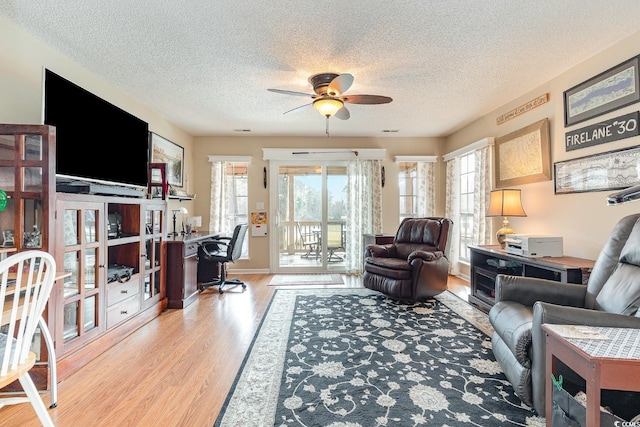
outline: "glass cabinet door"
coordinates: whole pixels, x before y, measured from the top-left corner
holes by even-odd
[[[163,293],[162,278],[163,249],[162,251],[164,228],[163,224],[164,216],[164,205],[148,205],[145,210],[144,221],[145,219],[145,235],[143,252],[144,256],[144,290],[143,295],[144,303],[157,300]]]
[[[71,275],[64,279],[63,288],[63,300],[61,341],[65,351],[95,336],[103,330],[102,314],[99,308],[100,295],[103,291],[99,284],[104,282],[99,278],[104,269],[103,250],[101,246],[102,228],[99,224],[104,222],[104,205],[100,203],[85,203],[58,201],[58,211],[64,214],[58,230],[64,248],[61,261],[63,270]]]

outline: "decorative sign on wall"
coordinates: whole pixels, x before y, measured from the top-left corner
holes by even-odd
[[[631,113],[566,133],[565,136],[565,145],[566,151],[570,151],[627,138],[640,135],[640,129],[638,125],[640,117],[640,112],[635,112]]]
[[[640,54],[604,72],[564,92],[565,128],[572,125],[640,101]]]
[[[602,191],[622,189],[640,184],[640,178],[638,174],[640,167],[640,147],[631,147],[633,148],[612,151],[554,163],[555,194],[562,194],[579,192]]]
[[[549,94],[547,93],[540,96],[498,117],[496,120],[497,125],[500,125],[509,120],[527,112],[549,101]]]

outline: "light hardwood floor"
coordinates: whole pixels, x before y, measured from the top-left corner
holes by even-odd
[[[167,311],[100,356],[59,384],[57,408],[48,410],[57,427],[112,426],[167,426],[212,427],[275,289],[269,285],[270,275],[243,275],[238,277],[245,281],[248,289],[231,288],[221,295],[216,288],[203,292],[195,303],[183,310],[175,309]],[[40,426],[34,411],[28,403],[0,408],[0,426]],[[469,292],[468,282],[450,276],[449,289],[465,300]],[[347,287],[362,287],[361,279],[344,276]],[[49,394],[42,394],[45,404],[49,405]]]

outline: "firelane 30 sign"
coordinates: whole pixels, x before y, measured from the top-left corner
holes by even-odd
[[[565,143],[566,151],[570,151],[627,138],[640,135],[640,130],[638,124],[640,117],[640,112],[635,112],[579,129],[565,134]]]

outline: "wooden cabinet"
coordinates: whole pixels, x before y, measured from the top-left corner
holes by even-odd
[[[66,272],[72,273],[64,281],[54,307],[54,334],[60,369],[59,377],[63,378],[140,326],[158,315],[166,304],[164,284],[164,273],[166,221],[166,201],[158,200],[64,193],[58,193],[56,202],[57,230],[58,239],[55,249],[56,262]],[[108,269],[123,265],[131,269],[132,273],[128,279],[109,279]]]
[[[493,246],[469,246],[470,251],[471,273],[470,281],[471,291],[468,301],[487,311],[495,304],[495,279],[498,274],[504,274],[547,279],[568,283],[586,284],[595,261],[571,257],[561,257],[529,258],[508,254],[497,245]]]
[[[0,195],[0,246],[5,250],[41,249],[54,254],[59,272],[65,271],[70,274],[56,282],[43,316],[54,339],[59,379],[63,379],[141,326],[159,315],[166,307],[164,268],[166,224],[166,201],[124,197],[57,193],[55,172],[56,144],[55,127],[44,125],[18,125],[0,124],[0,188],[7,196],[6,200]],[[45,343],[41,341],[33,345],[39,361],[30,373],[39,390],[47,387],[49,357]],[[127,283],[107,282],[108,264],[120,264],[133,267],[132,279]],[[120,222],[118,235],[113,235],[111,225],[117,216]]]
[[[0,124],[0,200],[0,246],[5,253],[34,249],[38,249],[51,252],[55,236],[54,224],[55,192],[55,128],[47,125],[22,125]],[[38,389],[47,389],[49,376],[48,367],[49,356],[47,343],[42,339],[33,341],[32,351],[36,353],[37,363],[30,373]],[[46,309],[42,316],[51,328],[51,310]],[[36,336],[43,336],[42,332],[36,332]]]
[[[199,294],[198,283],[198,265],[199,245],[202,241],[215,238],[218,234],[205,233],[194,233],[187,235],[181,235],[169,237],[167,244],[167,295],[169,308],[184,308],[196,300]],[[212,280],[215,275],[211,275],[205,280]]]

